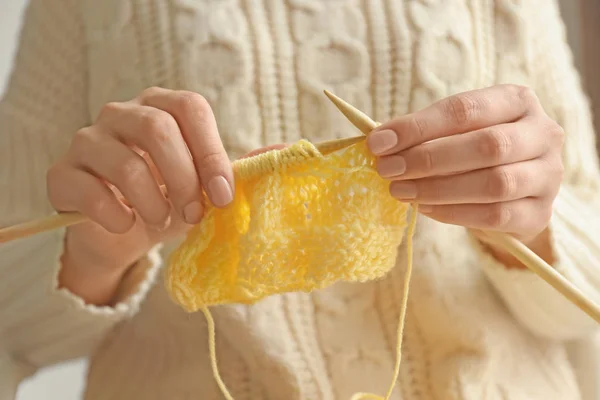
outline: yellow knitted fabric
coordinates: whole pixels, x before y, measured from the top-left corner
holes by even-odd
[[[231,398],[217,372],[214,350],[214,326],[208,306],[236,303],[251,304],[267,296],[294,291],[307,292],[327,287],[339,281],[364,282],[383,277],[395,264],[397,252],[407,226],[408,205],[398,202],[389,195],[389,183],[378,176],[374,167],[374,161],[364,141],[326,155],[320,153],[314,145],[306,141],[301,141],[285,149],[272,151],[234,162],[236,188],[234,202],[224,210],[208,206],[204,220],[192,229],[184,242],[172,253],[166,277],[167,290],[174,301],[190,313],[201,309],[209,322],[211,355],[215,376],[226,398]],[[365,398],[381,398],[370,394],[359,394]],[[399,323],[399,340],[402,329]]]

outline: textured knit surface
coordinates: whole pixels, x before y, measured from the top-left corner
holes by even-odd
[[[208,306],[236,303],[252,304],[270,295],[300,291],[307,292],[328,287],[340,281],[365,282],[383,277],[394,265],[407,223],[407,206],[389,196],[389,183],[379,177],[364,142],[323,156],[310,142],[302,141],[285,149],[272,151],[234,163],[236,193],[233,203],[223,210],[209,206],[203,221],[191,230],[186,241],[171,255],[167,278],[167,287],[175,301],[190,313]]]
[[[224,209],[214,208],[208,201],[204,219],[189,232],[185,241],[171,254],[167,277],[167,288],[173,300],[189,312],[202,311],[208,319],[209,351],[214,377],[227,400],[234,400],[218,372],[214,320],[208,307],[225,304],[253,304],[269,296],[297,292],[311,292],[341,282],[361,283],[383,278],[395,264],[397,252],[407,226],[407,205],[389,196],[389,182],[378,176],[374,159],[364,141],[324,154],[308,141],[303,140],[282,150],[275,150],[234,162],[233,166],[236,185],[235,197],[231,205]],[[405,323],[412,266],[412,246],[407,243],[408,263],[397,336],[395,370],[386,397],[359,391],[351,399],[389,400],[399,374],[402,336]],[[417,218],[413,214],[408,234],[411,244]]]
[[[505,82],[529,85],[536,91],[546,111],[564,127],[567,137],[564,149],[565,181],[557,200],[551,226],[557,263],[554,267],[594,299],[600,302],[600,250],[597,238],[600,227],[600,182],[589,108],[572,64],[555,0],[60,0],[32,0],[26,17],[16,69],[0,108],[0,225],[8,225],[51,213],[46,197],[45,169],[65,150],[74,132],[94,119],[104,102],[129,99],[151,85],[202,92],[214,108],[221,135],[233,159],[265,144],[309,140],[313,142],[358,134],[321,93],[327,88],[380,121],[418,109],[453,93]],[[415,237],[414,270],[404,338],[402,368],[392,399],[416,400],[547,399],[598,400],[598,347],[596,325],[529,271],[508,270],[486,254],[463,228],[421,219]],[[206,321],[201,313],[188,314],[169,299],[158,271],[179,241],[155,249],[124,279],[117,307],[91,307],[66,290],[56,290],[57,259],[62,250],[63,230],[0,246],[0,399],[12,399],[17,383],[41,367],[73,357],[92,354],[85,400],[221,399],[212,375],[208,354]],[[308,399],[345,400],[358,390],[379,393],[391,380],[406,257],[399,256],[396,265],[383,279],[360,284],[340,283],[312,292],[270,296],[252,305],[222,305],[214,308],[219,366],[223,378],[235,399]]]

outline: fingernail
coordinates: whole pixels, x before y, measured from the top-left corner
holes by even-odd
[[[208,184],[208,190],[211,200],[215,206],[219,207],[223,207],[227,205],[232,202],[233,198],[233,193],[231,188],[228,182],[224,177],[220,176],[216,176],[211,179]]]
[[[406,162],[403,156],[390,156],[382,158],[377,161],[377,169],[380,176],[384,178],[388,178],[396,176],[401,175],[406,171]]]
[[[398,142],[397,136],[395,132],[391,130],[383,130],[381,131],[377,131],[372,133],[368,136],[367,141],[368,146],[372,152],[376,155],[378,155],[390,150],[396,146]]]
[[[184,207],[183,213],[184,215],[184,219],[187,224],[195,224],[199,223],[203,215],[203,207],[201,201],[193,201]]]
[[[429,205],[419,205],[419,211],[424,214],[428,214],[432,212],[433,210],[433,206]]]
[[[152,228],[157,231],[160,232],[162,232],[166,230],[170,225],[171,221],[171,216],[169,215],[163,222],[161,225],[153,225]]]
[[[393,182],[390,186],[390,191],[392,196],[398,199],[413,199],[417,197],[417,192],[416,185],[412,182]]]

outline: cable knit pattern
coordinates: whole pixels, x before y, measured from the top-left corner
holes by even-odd
[[[309,0],[290,0],[293,34],[295,39],[299,96],[300,123],[304,134],[310,134],[312,140],[319,141],[348,135],[353,131],[343,116],[328,104],[327,98],[322,95],[324,88],[335,89],[336,93],[369,113],[370,105],[367,95],[370,76],[370,68],[366,45],[366,30],[364,17],[360,11],[358,0],[341,0],[331,1]]]
[[[415,110],[456,92],[507,82],[528,85],[535,90],[548,113],[568,132],[564,150],[566,178],[557,200],[551,225],[557,269],[594,299],[600,302],[600,248],[596,240],[600,225],[600,176],[589,107],[572,62],[555,0],[32,0],[27,12],[15,69],[0,107],[0,225],[8,225],[51,213],[45,194],[45,169],[65,150],[74,132],[94,119],[104,102],[130,99],[150,85],[199,91],[211,102],[225,144],[232,158],[263,145],[307,139],[314,141],[357,134],[321,93],[328,88],[380,120]],[[414,269],[400,375],[393,400],[600,399],[597,376],[600,361],[587,356],[585,364],[572,364],[598,348],[596,324],[528,271],[508,269],[491,258],[462,227],[444,225],[424,218],[419,221],[415,241]],[[208,359],[206,324],[201,314],[187,314],[169,300],[157,268],[181,241],[155,248],[123,283],[115,307],[91,307],[72,294],[55,288],[63,230],[0,246],[0,399],[13,399],[17,383],[43,366],[81,355],[92,354],[85,400],[221,399]],[[214,307],[219,370],[234,399],[343,400],[356,391],[383,392],[393,371],[395,337],[405,266],[403,245],[395,267],[382,280],[361,284],[342,283],[311,293],[294,293],[268,297],[251,306],[229,305]]]

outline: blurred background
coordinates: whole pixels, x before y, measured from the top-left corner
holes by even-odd
[[[560,0],[564,19],[567,25],[569,38],[576,62],[584,80],[584,85],[592,101],[596,117],[597,132],[600,132],[600,73],[600,0]],[[79,360],[74,362],[44,370],[28,380],[21,388],[16,400],[79,400],[84,381],[86,366],[85,360]],[[12,67],[12,62],[20,28],[22,14],[27,4],[27,0],[0,0],[0,94],[3,92]]]

